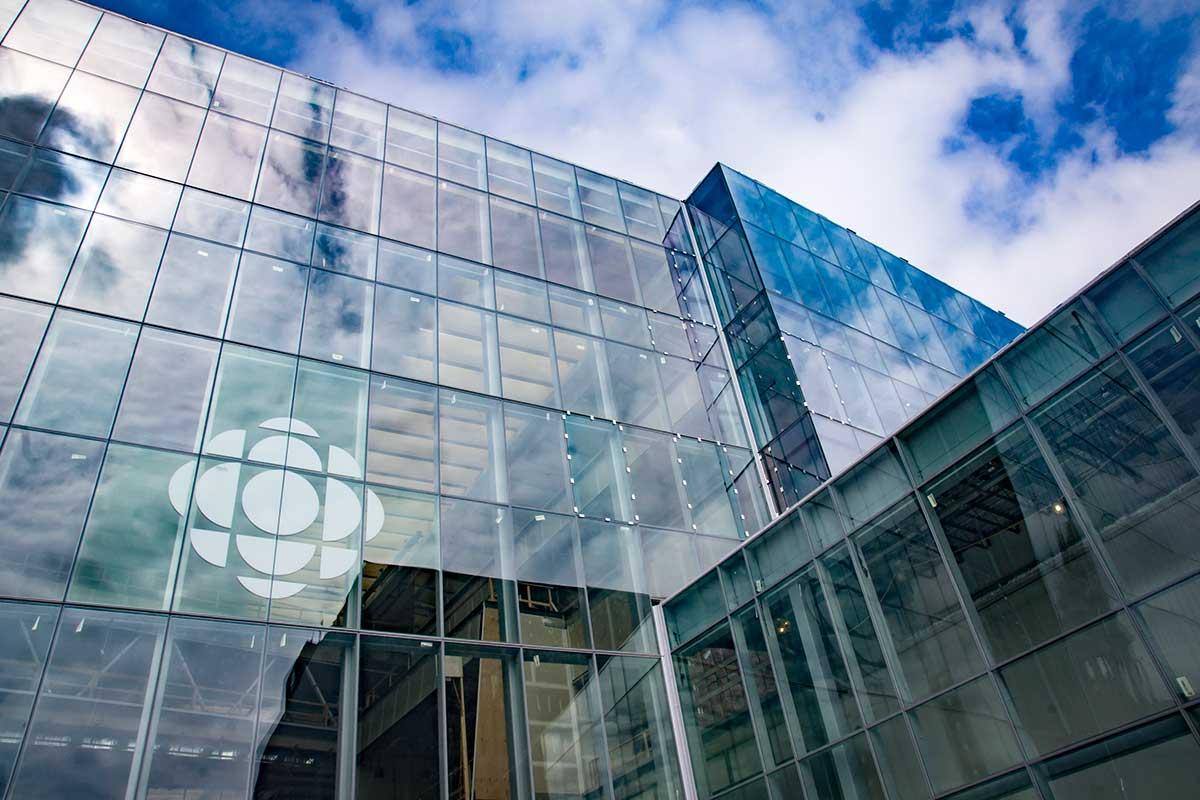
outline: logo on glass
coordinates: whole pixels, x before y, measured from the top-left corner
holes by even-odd
[[[365,505],[351,485],[335,476],[358,478],[363,474],[356,458],[344,449],[332,444],[323,447],[317,430],[301,420],[282,417],[265,420],[257,427],[274,432],[261,439],[243,457],[247,436],[246,430],[227,430],[212,438],[204,453],[277,465],[278,469],[257,470],[251,464],[227,462],[202,468],[191,493],[198,513],[187,532],[191,548],[204,561],[220,569],[228,566],[231,545],[253,573],[235,576],[247,591],[266,599],[288,598],[306,589],[309,583],[286,579],[319,558],[318,576],[322,582],[339,578],[358,565],[360,548],[354,535],[364,523],[363,542],[371,541],[382,529],[385,511],[377,495],[368,488],[364,492]],[[182,517],[187,514],[192,464],[180,467],[172,476],[168,487],[171,504]],[[321,516],[320,543],[288,540],[313,526]],[[239,501],[242,514],[256,530],[252,533],[232,532]],[[242,486],[242,469],[257,471]],[[318,448],[327,454],[323,463]]]

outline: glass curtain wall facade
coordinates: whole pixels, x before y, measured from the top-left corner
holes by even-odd
[[[857,235],[732,169],[718,163],[687,201],[754,431],[778,507],[787,507],[876,445],[1018,334],[1021,326]]]
[[[678,590],[770,520],[764,493],[680,202],[588,170],[67,0],[0,3],[0,478],[0,784],[4,797],[287,798],[676,798],[684,796],[651,601]]]
[[[1194,207],[841,474],[826,483],[665,606],[698,797],[876,800],[1155,800],[1195,796],[1200,758],[1200,539],[1195,535],[1200,506],[1200,210]]]

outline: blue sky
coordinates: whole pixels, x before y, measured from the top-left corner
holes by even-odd
[[[1018,2],[823,2],[689,2],[685,0],[442,2],[399,3],[382,0],[102,0],[101,6],[683,197],[717,159],[737,167],[1029,324],[1200,196],[1200,0],[1130,0],[1110,3]]]

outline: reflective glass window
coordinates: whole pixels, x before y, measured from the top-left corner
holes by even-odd
[[[574,168],[569,164],[535,153],[532,157],[537,205],[542,208],[579,219],[582,213]]]
[[[626,469],[620,434],[615,425],[605,422],[590,420],[577,416],[568,416],[565,423],[568,440],[568,450],[576,512],[582,516],[612,520],[633,520]]]
[[[494,196],[490,198],[492,231],[492,259],[495,266],[536,277],[543,277],[542,261],[536,213],[533,208],[500,199]]]
[[[387,106],[383,103],[343,91],[338,91],[336,98],[330,136],[330,144],[376,159],[383,158]]]
[[[116,168],[111,171],[96,209],[100,213],[110,215],[163,228],[170,228],[182,190],[177,184]]]
[[[672,728],[666,713],[666,698],[660,664],[657,660],[625,656],[604,656],[598,659],[600,688],[615,800],[633,800],[640,797],[680,797],[683,793]]]
[[[296,369],[296,358],[231,344],[223,346],[206,426],[203,452],[239,458],[248,454],[259,441],[288,431],[287,421],[291,408]]]
[[[333,87],[313,81],[292,73],[285,72],[282,77],[272,119],[271,127],[288,132],[322,143],[328,140],[334,101],[335,91]]]
[[[1165,666],[1174,691],[1185,700],[1194,699],[1200,684],[1200,637],[1196,635],[1200,625],[1200,579],[1192,578],[1139,604],[1138,615],[1148,630],[1151,644]]]
[[[313,266],[371,280],[375,278],[376,268],[377,240],[372,236],[321,223],[317,227],[311,262]]]
[[[494,276],[497,310],[532,320],[549,323],[550,317],[546,283],[505,272],[496,272]]]
[[[366,366],[369,362],[372,322],[374,286],[368,282],[316,269],[309,271],[309,283],[304,315],[301,349],[303,355],[355,366]]]
[[[522,509],[513,509],[515,574],[518,582],[518,604],[521,641],[527,644],[560,647],[590,647],[583,601],[584,583],[580,558],[576,520],[570,516],[543,513]]]
[[[557,412],[504,403],[504,417],[509,499],[513,504],[535,508],[569,512],[573,503],[570,489],[562,415]]]
[[[115,157],[122,138],[133,114],[138,98],[138,90],[81,72],[75,72],[69,81],[40,138],[41,143],[50,147],[97,160],[111,162]]]
[[[450,644],[446,649],[445,662],[446,690],[446,738],[450,797],[491,797],[502,799],[527,796],[528,789],[519,791],[517,786],[527,784],[528,779],[517,772],[528,769],[528,756],[524,731],[524,710],[520,705],[521,663],[516,653]]]
[[[1087,365],[1094,363],[1110,349],[1099,329],[1080,302],[1076,301],[1030,332],[999,359],[1011,378],[1016,390],[1026,405],[1034,405]]]
[[[34,0],[27,4],[24,11],[13,25],[5,41],[6,45],[71,66],[78,60],[100,17],[100,12],[96,9],[64,0]]]
[[[147,92],[142,97],[132,119],[115,163],[119,166],[176,182],[184,182],[205,116],[203,109]]]
[[[1084,294],[1095,306],[1100,316],[1114,333],[1118,342],[1124,343],[1151,323],[1165,314],[1166,310],[1157,296],[1143,278],[1127,262]]]
[[[534,203],[533,178],[529,151],[493,139],[486,139],[488,182],[489,191],[529,204]]]
[[[245,249],[255,250],[274,256],[303,264],[309,263],[314,241],[315,223],[311,220],[287,214],[262,206],[253,206],[245,239]]]
[[[598,689],[589,657],[579,654],[526,651],[524,655],[524,679],[527,718],[529,729],[534,796],[538,798],[586,798],[603,796],[606,782]]]
[[[236,247],[242,244],[250,211],[250,205],[242,201],[188,187],[184,189],[175,217],[173,227],[175,233],[185,233]]]
[[[624,236],[588,226],[586,236],[596,291],[604,295],[640,305],[641,301],[628,239]]]
[[[40,599],[62,600],[105,447],[98,442],[29,431],[11,430],[5,440],[0,455],[0,575],[7,595]]]
[[[657,360],[670,422],[669,429],[690,436],[712,438],[713,434],[706,411],[705,403],[695,365],[690,361],[669,356],[658,356]]]
[[[4,342],[6,357],[0,361],[0,421],[8,421],[11,417],[49,321],[51,311],[49,307],[8,298],[0,298],[0,341]]]
[[[550,341],[550,329],[546,326],[506,317],[499,317],[497,321],[498,328],[502,394],[507,399],[558,407],[561,403],[555,379],[554,357]]]
[[[15,423],[79,434],[106,437],[111,428],[121,390],[137,338],[137,326],[104,318],[64,311],[55,314],[14,418]]]
[[[376,287],[375,298],[374,337],[371,355],[371,368],[378,371],[433,382],[435,378],[437,365],[436,344],[436,305],[432,298],[382,285]]]
[[[654,651],[655,639],[650,611],[650,599],[645,587],[638,541],[632,528],[581,519],[579,525],[592,637],[595,647],[609,650]]]
[[[43,199],[61,202],[76,207],[90,209],[97,204],[108,170],[106,166],[72,156],[42,149],[34,149],[32,159],[16,187],[18,191]]]
[[[860,735],[801,762],[801,776],[809,794],[816,797],[852,797],[858,800],[884,800],[886,795],[865,735]]]
[[[238,253],[235,249],[188,237],[173,234],[168,242],[146,316],[147,322],[210,336],[221,336],[232,291]]]
[[[389,107],[387,115],[387,135],[385,158],[388,162],[415,169],[433,175],[436,170],[436,121],[396,107]]]
[[[444,390],[440,393],[439,420],[440,489],[442,494],[502,502],[507,499],[504,427],[500,401],[453,391]]]
[[[499,393],[499,369],[495,315],[465,306],[440,301],[438,305],[438,378],[440,383],[474,391]]]
[[[440,506],[440,528],[443,589],[443,612],[446,636],[487,641],[516,641],[519,637],[514,593],[513,534],[511,514],[506,507],[443,497]]]
[[[71,74],[68,69],[7,48],[0,48],[0,91],[4,96],[5,113],[0,121],[0,133],[29,142],[35,141],[51,114],[52,110]],[[20,110],[12,108],[12,104],[19,99],[24,101]]]
[[[984,676],[926,703],[915,710],[914,719],[917,740],[935,793],[941,793],[994,774],[1019,762],[1022,757],[1012,726],[990,677]]]
[[[210,103],[224,57],[223,51],[172,35],[168,35],[162,47],[147,86],[148,90],[206,108]]]
[[[919,759],[907,724],[903,716],[896,716],[872,729],[869,733],[877,756],[880,772],[891,796],[897,800],[927,800],[929,792],[919,764]],[[1032,797],[1020,800],[1037,800]]]
[[[548,287],[551,309],[551,318],[556,326],[569,328],[598,336],[604,335],[599,304],[596,297],[562,287],[552,285]]]
[[[126,383],[113,433],[113,439],[192,452],[197,450],[215,371],[219,345],[214,341],[146,327],[140,336]]]
[[[722,461],[718,447],[715,443],[689,440],[680,438],[675,444],[682,485],[684,490],[691,529],[711,535],[738,538],[739,532],[726,482],[730,476]]]
[[[300,338],[301,318],[308,270],[300,265],[268,258],[252,253],[244,253],[238,270],[225,337],[246,344],[292,353],[297,352]]]
[[[616,182],[611,178],[579,168],[575,168],[584,220],[590,223],[621,232],[625,231]]]
[[[751,703],[756,706],[767,741],[768,747],[775,764],[782,764],[793,756],[793,748],[786,722],[782,699],[757,608],[746,608],[735,616],[733,623],[734,638],[739,652],[739,661]]]
[[[163,32],[111,14],[104,14],[78,64],[78,68],[100,76],[120,81],[139,88],[145,84],[164,38]]]
[[[377,233],[380,210],[380,187],[382,163],[345,151],[331,149],[327,158],[322,190],[319,218],[324,221],[372,233]]]
[[[487,195],[440,180],[438,191],[438,249],[442,252],[483,263],[490,263],[492,258]]]
[[[377,376],[372,379],[369,409],[367,477],[369,481],[424,491],[436,491],[438,486],[437,465],[437,390],[433,387]]]
[[[438,123],[438,175],[460,184],[480,189],[487,189],[487,180],[484,155],[484,138],[476,133],[442,123]]]
[[[266,126],[271,118],[281,74],[279,70],[229,53],[224,60],[212,103],[213,109]]]
[[[899,662],[902,674],[912,698],[920,698],[967,678],[981,669],[982,660],[968,628],[964,613],[956,598],[951,579],[915,501],[906,500],[855,537]]]
[[[615,409],[617,419],[648,427],[663,429],[667,427],[666,409],[658,374],[655,354],[609,341],[606,348]]]
[[[682,479],[669,435],[626,429],[622,438],[625,450],[636,520],[645,524],[674,528],[686,528]]]
[[[272,131],[268,137],[266,154],[259,177],[254,201],[286,211],[315,218],[326,158],[324,146],[287,135],[278,131]]]
[[[599,298],[600,315],[604,325],[605,335],[608,339],[644,348],[651,348],[651,338],[645,310],[639,307],[606,299]]]
[[[435,246],[436,232],[436,181],[432,178],[394,166],[388,165],[384,170],[380,227],[381,235],[431,249]]]
[[[364,372],[326,363],[301,360],[298,368],[292,412],[291,440],[288,444],[287,465],[315,472],[322,471],[361,480],[366,456],[368,377]],[[350,524],[344,517],[339,522]],[[341,541],[341,537],[327,541]],[[278,460],[264,457],[266,461]]]
[[[62,304],[100,313],[140,320],[145,313],[151,289],[167,239],[166,231],[96,215],[89,226],[60,299]]]
[[[268,132],[266,128],[216,113],[209,113],[188,176],[188,184],[245,200],[251,199]]]
[[[1169,320],[1146,334],[1128,349],[1129,358],[1140,371],[1188,440],[1194,446],[1200,446],[1200,412],[1195,403],[1197,389],[1196,382],[1200,374],[1200,355],[1191,340],[1184,336],[1178,325]]]
[[[461,259],[440,255],[437,260],[438,284],[438,295],[443,298],[480,307],[491,309],[495,308],[495,300],[492,269],[484,265]]]
[[[1197,253],[1197,244],[1200,240],[1200,215],[1194,213],[1187,219],[1182,221],[1157,239],[1136,256],[1137,261],[1164,294],[1172,305],[1176,306],[1192,297],[1200,286],[1200,278],[1195,269]]]
[[[591,291],[593,284],[585,228],[582,223],[541,211],[538,216],[545,266],[545,277],[550,281]]]
[[[378,487],[372,490],[379,501],[384,521],[377,535],[364,545],[362,572],[362,625],[363,629],[425,635],[436,635],[438,626],[438,570],[440,563],[438,532],[438,505],[436,497],[403,490]]]
[[[13,732],[0,747],[0,789],[7,788],[32,708],[58,617],[58,608],[48,606],[6,602],[0,604],[0,635],[6,655],[0,675],[3,679],[0,695],[0,717],[6,729]]]
[[[629,234],[654,242],[661,242],[665,235],[655,195],[649,191],[624,183],[619,183],[619,193],[624,220]]]
[[[610,395],[610,382],[607,375],[607,361],[602,340],[555,329],[553,333],[559,384],[562,389],[562,402],[565,409],[572,412],[611,418],[615,416]]]
[[[387,283],[432,295],[436,293],[437,274],[434,255],[431,251],[380,239],[377,260],[377,280],[382,283]]]
[[[169,609],[176,561],[184,544],[186,508],[175,508],[175,503],[185,503],[190,495],[195,464],[194,457],[160,451],[114,444],[108,448],[78,553],[67,596],[69,601],[160,610]]]

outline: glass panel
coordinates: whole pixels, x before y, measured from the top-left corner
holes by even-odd
[[[166,95],[203,107],[208,107],[225,54],[219,50],[168,34],[146,88],[151,91]]]
[[[235,270],[239,253],[235,249],[174,234],[169,239],[146,316],[147,322],[214,337],[220,336],[224,326],[233,286]]]
[[[393,638],[362,637],[359,656],[358,734],[355,776],[358,800],[393,800],[406,794],[412,798],[438,798],[441,791],[440,744],[438,732],[439,684],[445,679],[440,674],[439,659],[435,651]]]
[[[39,140],[41,144],[88,158],[109,162],[113,160],[132,116],[138,99],[138,90],[83,73],[73,74],[64,91]]]
[[[1200,553],[1194,538],[1187,533],[1197,515],[1196,474],[1125,369],[1111,363],[1076,384],[1033,415],[1059,459],[1083,508],[1104,541],[1104,549],[1127,593],[1136,596],[1195,569]]]
[[[539,212],[539,221],[545,266],[546,280],[591,291],[593,286],[587,241],[582,223],[544,212]]]
[[[611,178],[579,168],[575,168],[584,220],[588,222],[621,232],[625,231],[616,182]]]
[[[512,558],[512,520],[506,508],[483,503],[442,498],[440,512],[441,550],[443,573],[443,612],[446,636],[489,641],[515,641],[518,637],[512,565],[505,562]]]
[[[929,793],[911,735],[903,717],[898,715],[871,730],[870,735],[878,758],[880,771],[891,796],[896,800],[927,800]]]
[[[638,288],[638,284],[633,272],[632,252],[625,236],[590,227],[585,232],[595,285],[597,292],[611,297],[640,305],[642,301]]]
[[[436,347],[436,307],[434,299],[379,284],[376,289],[371,367],[375,370],[431,382],[435,380],[437,364]]]
[[[336,98],[330,141],[332,146],[345,148],[374,159],[382,159],[384,152],[384,144],[387,107],[383,103],[343,91],[338,91]]]
[[[486,142],[487,155],[488,185],[489,191],[526,203],[533,204],[533,179],[529,152],[509,144],[488,138]]]
[[[515,739],[523,730],[523,710],[520,702],[521,664],[515,653],[448,645],[445,658],[446,707],[446,732],[449,791],[451,797],[495,798],[505,800],[519,796],[517,784],[527,782],[516,773],[526,768],[525,762],[516,755],[526,747]]]
[[[195,462],[193,457],[114,444],[108,449],[67,594],[69,601],[160,610],[169,609],[178,556],[183,542],[186,508],[181,507],[190,495]]]
[[[550,317],[546,283],[503,272],[496,272],[494,276],[497,310],[548,324]]]
[[[164,228],[170,228],[183,187],[162,180],[117,168],[112,170],[106,183],[97,207],[98,212]]]
[[[389,165],[384,169],[380,229],[381,236],[400,240],[431,249],[435,246],[436,230],[436,181],[432,178]]]
[[[68,65],[75,65],[99,19],[99,10],[64,0],[34,0],[28,3],[24,11],[9,32],[4,44]]]
[[[655,363],[657,357],[651,353],[609,341],[606,347],[616,418],[621,420],[648,427],[662,429],[668,427],[664,400]]]
[[[280,72],[268,66],[229,54],[225,59],[212,103],[212,108],[263,125],[269,122],[274,107],[276,90],[280,81]]]
[[[1094,553],[1072,518],[1061,491],[1024,427],[1018,427],[931,487],[928,494],[959,568],[969,596],[976,606],[984,635],[996,659],[1003,661],[1115,607],[1114,593]]]
[[[96,215],[89,227],[60,300],[62,304],[139,321],[144,315],[153,283],[167,239],[166,231]]]
[[[494,197],[490,200],[492,229],[493,262],[496,266],[535,277],[543,277],[542,260],[536,214],[534,209]]]
[[[631,800],[652,796],[658,800],[678,800],[684,797],[660,666],[658,660],[625,656],[602,656],[599,660],[599,680],[615,800]]]
[[[147,328],[140,337],[126,384],[113,433],[113,439],[192,452],[197,451],[215,371],[219,345],[213,341]]]
[[[576,218],[581,218],[581,209],[574,168],[569,164],[536,153],[532,155],[534,177],[536,185],[537,206]]]
[[[32,159],[16,187],[18,191],[47,200],[57,201],[81,208],[90,209],[96,205],[109,170],[107,166],[50,150],[34,149]]]
[[[677,461],[679,468],[692,530],[711,535],[739,539],[739,531],[735,518],[735,512],[726,483],[729,475],[716,444],[709,442],[692,441],[681,438],[676,444]]]
[[[764,602],[770,614],[770,622],[781,659],[780,671],[786,678],[800,724],[804,748],[810,750],[848,734],[862,725],[846,666],[842,658],[829,608],[817,571],[811,567],[796,579],[767,597]]]
[[[48,63],[3,47],[0,51],[0,94],[4,94],[6,105],[11,104],[16,97],[25,99],[23,113],[6,113],[0,123],[0,133],[29,142],[35,141],[50,115],[52,110],[71,74],[68,68]]]
[[[434,174],[436,165],[436,133],[437,123],[433,120],[396,107],[389,107],[387,117],[387,138],[385,158],[389,162]]]
[[[371,280],[375,278],[376,266],[377,239],[371,236],[321,223],[317,228],[311,263],[314,266]]]
[[[1165,295],[1172,305],[1176,306],[1192,297],[1200,286],[1200,275],[1196,271],[1198,234],[1200,230],[1200,215],[1193,213],[1189,218],[1176,225],[1169,231],[1162,235],[1136,256],[1137,261]]]
[[[852,526],[858,526],[910,490],[910,486],[893,446],[889,444],[871,455],[849,473],[838,480],[835,485],[845,504]]]
[[[442,123],[438,123],[438,175],[461,184],[481,189],[487,188],[484,154],[484,138],[476,133]]]
[[[1094,363],[1111,348],[1080,301],[1076,301],[1028,333],[998,360],[1012,380],[1015,389],[1027,406],[1032,406],[1057,389],[1086,365]]]
[[[203,109],[153,94],[144,94],[130,124],[116,161],[116,165],[176,182],[182,182],[187,172],[205,116]]]
[[[1094,303],[1101,318],[1106,321],[1120,343],[1128,342],[1130,338],[1155,320],[1166,314],[1166,310],[1157,296],[1128,262],[1085,293],[1086,297]]]
[[[554,340],[559,384],[562,388],[562,401],[565,408],[572,412],[611,418],[615,416],[610,393],[611,384],[607,372],[607,361],[602,340],[573,334],[560,330],[554,330]]]
[[[509,500],[515,505],[558,511],[570,511],[572,504],[567,465],[562,417],[561,413],[504,403],[504,414]]]
[[[682,492],[681,478],[669,435],[626,429],[623,436],[629,473],[636,520],[646,524],[674,528],[685,528],[684,498]]]
[[[507,317],[498,317],[498,324],[502,393],[505,398],[554,407],[561,405],[555,379],[554,357],[550,341],[550,328]]]
[[[695,535],[643,527],[641,531],[644,566],[648,593],[654,598],[666,598],[680,591],[701,575],[704,570],[711,566],[711,562],[702,568],[698,552],[700,537]]]
[[[607,521],[615,520],[632,520],[624,457],[620,434],[615,425],[570,415],[565,422],[572,482],[575,502],[574,510],[582,516],[603,518]]]
[[[51,308],[8,298],[0,298],[0,341],[4,342],[6,357],[0,361],[0,421],[8,421],[11,417],[50,318]]]
[[[452,303],[440,302],[438,306],[438,334],[439,381],[444,384],[476,391],[499,393],[499,359],[496,340],[495,315]]]
[[[599,649],[653,652],[656,647],[650,608],[650,598],[646,592],[638,541],[632,528],[587,520],[579,520],[581,547],[587,587],[590,624],[594,646]]]
[[[190,188],[185,188],[173,223],[174,233],[185,233],[237,247],[242,244],[250,210],[250,204],[219,195]]]
[[[14,419],[15,423],[79,434],[106,437],[111,428],[121,390],[137,338],[138,326],[99,317],[61,311],[56,314],[32,371]]]
[[[331,149],[328,155],[322,188],[319,218],[324,221],[371,233],[378,232],[380,209],[380,188],[382,169],[382,163],[348,152]]]
[[[906,500],[855,537],[876,596],[911,697],[918,699],[965,679],[982,669],[982,661],[968,628],[964,613],[955,596],[951,579],[915,502]]]
[[[246,248],[260,251],[264,253],[304,264],[309,262],[313,244],[315,225],[311,220],[286,214],[261,206],[254,206],[252,211],[246,236]]]
[[[801,762],[801,773],[808,792],[812,797],[851,798],[858,800],[883,800],[886,796],[865,735],[860,735]]]
[[[104,450],[103,443],[29,431],[11,430],[0,453],[0,574],[7,595],[60,600],[63,595]]]
[[[166,627],[164,617],[68,609],[63,615],[39,693],[19,767],[11,782],[14,796],[37,798],[85,797],[94,798],[123,798],[132,793],[133,769],[138,745],[144,733],[148,706]]]
[[[603,797],[606,780],[600,724],[599,691],[587,655],[526,651],[524,655],[524,676],[526,711],[529,728],[534,797],[538,800],[564,800]]]
[[[681,311],[676,296],[672,274],[667,262],[667,252],[658,246],[631,240],[631,245],[641,301],[646,307],[678,315]]]
[[[371,283],[319,270],[310,270],[309,282],[301,344],[301,354],[354,366],[366,366],[369,362],[374,288]]]
[[[297,375],[286,461],[289,467],[361,479],[366,456],[368,377],[364,372],[324,363],[300,360]],[[252,452],[250,458],[279,464],[278,456],[258,455]],[[345,536],[323,540],[337,541]],[[350,523],[344,516],[339,522]],[[332,536],[334,531],[327,529],[326,534]]]
[[[267,148],[255,194],[255,201],[289,212],[315,218],[326,158],[324,146],[284,134],[273,130],[267,139]]]
[[[500,401],[448,390],[443,390],[440,397],[439,410],[440,469],[441,491],[448,495],[473,497],[480,500],[503,501],[507,498],[506,472],[504,466],[504,433]]]
[[[492,259],[489,226],[487,195],[441,181],[438,190],[438,249],[442,252],[479,262],[490,263]],[[424,244],[418,241],[413,244]]]
[[[548,287],[551,307],[551,317],[555,325],[566,327],[599,336],[603,334],[598,298],[563,287],[551,285]]]
[[[104,14],[79,62],[78,68],[105,77],[139,87],[145,84],[164,38],[164,33],[111,14]]]
[[[301,315],[309,269],[299,265],[267,258],[251,253],[244,253],[239,267],[225,337],[231,340],[294,354],[298,350],[301,327]]]
[[[58,618],[58,609],[50,606],[14,603],[0,603],[0,642],[6,655],[0,670],[0,723],[9,734],[0,746],[0,791],[7,787],[27,724]]]
[[[437,503],[435,498],[407,491],[378,488],[373,491],[381,504],[384,524],[378,534],[365,545],[363,560],[362,624],[365,629],[425,635],[436,635],[438,618],[437,583],[439,556]]]
[[[223,347],[207,423],[203,452],[240,459],[262,440],[289,431],[296,366],[295,358],[228,344]],[[278,464],[278,451],[271,454],[274,462]]]
[[[1185,701],[1194,699],[1200,682],[1200,638],[1196,634],[1200,626],[1200,579],[1193,578],[1153,597],[1138,606],[1138,614],[1148,630],[1151,643],[1164,664],[1174,689]]]
[[[432,295],[436,293],[437,276],[433,253],[425,250],[380,239],[378,253],[377,280]]]
[[[619,192],[624,220],[630,234],[654,242],[661,242],[665,235],[655,195],[647,190],[624,183],[619,183]]]
[[[372,380],[369,408],[367,475],[369,481],[428,491],[437,491],[437,390],[433,387],[375,376]]]
[[[738,645],[740,665],[751,701],[757,708],[775,765],[783,763],[792,757],[793,749],[786,723],[782,700],[757,609],[748,607],[734,618],[734,638]]]
[[[1172,705],[1171,697],[1164,686],[1151,657],[1128,617],[1122,613],[1101,622],[1005,667],[1001,672],[1001,678],[1011,696],[1022,734],[1035,754],[1045,754]]]
[[[437,259],[438,283],[438,293],[439,297],[490,309],[494,309],[495,303],[494,287],[491,268],[481,264],[441,255]]]
[[[328,139],[335,94],[335,89],[328,85],[309,80],[294,74],[284,72],[272,119],[272,127],[323,143]]]
[[[251,198],[267,137],[267,129],[247,122],[214,113],[209,113],[187,178],[190,185],[246,200]]]
[[[985,676],[937,698],[916,709],[914,719],[918,743],[935,793],[940,793],[991,775],[1017,763],[1022,757],[1011,725],[990,678]]]
[[[1196,382],[1200,374],[1200,358],[1194,345],[1173,322],[1166,322],[1148,333],[1128,349],[1129,358],[1140,371],[1188,440],[1195,447],[1200,445],[1200,416],[1195,401],[1198,389]]]
[[[706,412],[706,408],[695,363],[683,359],[669,356],[659,356],[657,360],[670,421],[669,429],[689,436],[713,439],[713,432]]]
[[[726,624],[702,640],[678,652],[674,657],[678,679],[683,718],[699,794],[707,798],[762,771],[749,709],[736,658],[733,639]]]
[[[575,519],[568,516],[550,515],[522,509],[514,509],[514,558],[518,590],[518,603],[521,640],[527,644],[560,647],[590,647],[582,599],[584,582],[577,541],[578,535]]]
[[[87,223],[87,213],[25,198],[10,195],[0,214],[0,228],[6,232],[0,244],[0,290],[35,299],[54,302],[57,298]]]

